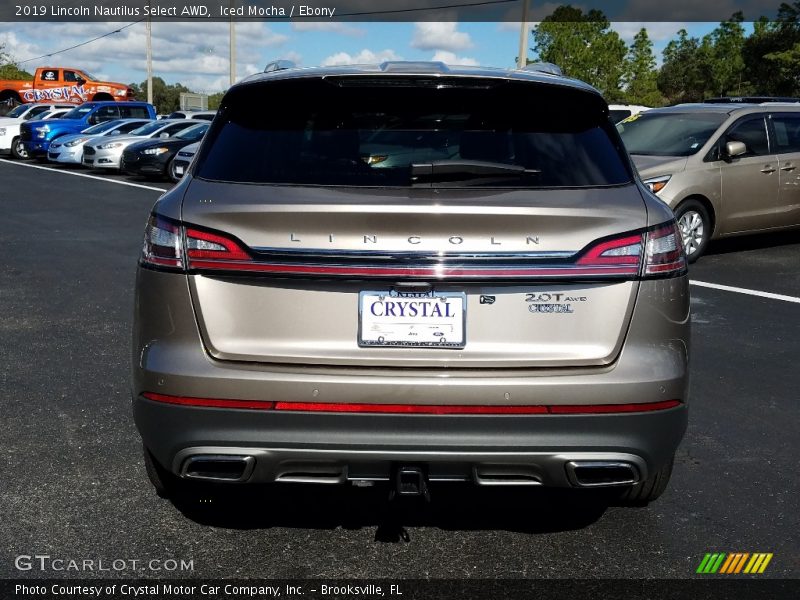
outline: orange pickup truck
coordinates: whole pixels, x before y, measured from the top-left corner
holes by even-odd
[[[36,69],[33,80],[0,80],[0,103],[65,102],[79,105],[88,101],[122,101],[135,99],[133,90],[124,84],[99,81],[85,71],[71,68],[53,67],[42,67]]]

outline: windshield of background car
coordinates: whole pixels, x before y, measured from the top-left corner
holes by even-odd
[[[114,128],[124,122],[115,120],[113,121],[108,121],[97,124],[83,130],[82,133],[89,134],[99,134]]]
[[[191,141],[197,141],[203,136],[208,129],[210,125],[209,123],[204,123],[202,124],[190,127],[174,135],[172,139],[177,139]]]
[[[17,118],[19,117],[32,106],[29,104],[23,104],[16,107],[9,112],[4,116],[7,118]]]
[[[93,107],[87,107],[81,106],[73,109],[68,112],[59,118],[66,119],[81,119],[85,117],[89,113],[93,110]]]
[[[632,116],[618,124],[617,128],[629,153],[635,155],[678,156],[689,156],[699,151],[719,127],[729,116],[725,113],[698,112],[692,113],[673,112],[657,113],[649,111]]]
[[[508,79],[344,76],[271,82],[241,86],[228,93],[221,117],[212,126],[195,174],[201,178],[216,181],[277,184],[364,186],[410,186],[419,184],[416,174],[432,163],[435,167],[425,177],[427,187],[578,187],[620,185],[632,181],[623,147],[612,125],[608,122],[606,105],[597,94],[564,86],[513,81]],[[489,164],[482,173],[475,163]]]
[[[137,128],[130,131],[130,135],[135,136],[142,136],[149,135],[155,132],[168,126],[170,124],[163,121],[154,121]]]

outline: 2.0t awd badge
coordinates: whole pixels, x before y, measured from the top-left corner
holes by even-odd
[[[533,313],[558,314],[569,314],[574,312],[573,303],[578,302],[587,302],[587,296],[570,296],[564,293],[546,292],[540,292],[538,293],[527,293],[525,299],[528,304],[528,310]]]

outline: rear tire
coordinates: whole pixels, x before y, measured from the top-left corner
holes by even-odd
[[[15,159],[22,160],[28,159],[29,155],[22,142],[19,136],[12,138],[11,149],[11,154]]]
[[[158,496],[184,506],[188,506],[198,503],[203,504],[209,502],[211,498],[216,496],[216,489],[213,485],[203,482],[183,479],[161,466],[147,447],[143,446],[145,470],[149,480]]]
[[[674,454],[667,464],[653,474],[648,479],[626,489],[622,493],[619,498],[620,503],[624,505],[642,506],[657,499],[667,488],[673,468],[674,458]]]
[[[144,461],[146,473],[150,482],[155,489],[157,495],[162,498],[169,498],[175,490],[177,477],[162,467],[147,448],[143,446]]]
[[[675,212],[678,225],[689,262],[693,263],[704,253],[712,232],[711,220],[708,211],[702,203],[696,200],[690,199],[680,204]]]

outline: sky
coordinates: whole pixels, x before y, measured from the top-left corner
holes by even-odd
[[[266,64],[277,59],[288,59],[302,66],[381,62],[385,60],[440,60],[449,64],[514,67],[519,45],[519,23],[477,22],[382,23],[378,22],[273,22],[236,22],[237,80],[263,69]],[[209,94],[225,90],[229,85],[229,22],[153,22],[152,27],[153,71],[169,84],[180,83],[195,91]],[[83,69],[101,79],[125,83],[139,83],[146,79],[146,29],[144,23],[136,23],[117,33],[67,52],[21,64],[28,72],[39,66],[59,66]],[[0,22],[0,42],[16,62],[61,50],[123,27],[124,23],[18,23]],[[611,25],[629,45],[641,26],[647,27],[659,63],[664,46],[684,27],[690,35],[701,37],[715,28],[718,23],[678,22],[631,23],[622,21]],[[528,47],[532,46],[532,37],[528,34]]]

